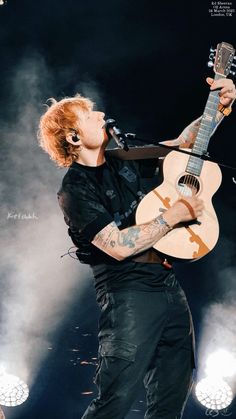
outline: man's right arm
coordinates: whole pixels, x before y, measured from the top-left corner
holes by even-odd
[[[118,260],[122,260],[130,256],[133,256],[150,248],[178,223],[192,220],[202,214],[203,204],[202,200],[196,197],[185,197],[184,199],[187,203],[187,205],[182,202],[178,201],[162,215],[167,224],[162,224],[160,221],[160,216],[158,216],[149,222],[139,225],[135,225],[122,230],[119,230],[113,221],[97,233],[92,242],[98,248],[114,258]],[[189,212],[189,205],[193,209]]]

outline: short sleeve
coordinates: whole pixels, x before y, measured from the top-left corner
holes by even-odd
[[[64,215],[65,221],[69,226],[71,228],[84,236],[87,240],[91,242],[96,234],[113,221],[113,217],[111,215],[105,208],[100,201],[96,193],[85,187],[78,188],[78,185],[66,184],[58,193],[58,201]]]

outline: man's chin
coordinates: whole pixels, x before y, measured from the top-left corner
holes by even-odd
[[[109,139],[105,129],[103,129],[103,143],[106,144],[108,143]]]

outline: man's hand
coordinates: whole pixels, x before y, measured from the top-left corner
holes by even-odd
[[[236,97],[236,89],[234,84],[232,80],[230,79],[224,78],[216,80],[213,79],[209,77],[207,77],[206,82],[211,86],[209,90],[213,90],[220,89],[219,94],[220,98],[220,102],[222,105],[227,107],[231,105],[233,101]]]
[[[176,201],[171,208],[166,211],[163,215],[163,217],[170,226],[171,227],[172,227],[181,222],[185,222],[190,221],[197,218],[197,217],[202,215],[202,212],[204,208],[204,205],[202,200],[195,196],[191,196],[193,197],[185,197],[181,200]]]

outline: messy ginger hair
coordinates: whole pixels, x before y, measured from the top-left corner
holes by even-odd
[[[69,167],[78,156],[78,151],[79,147],[69,143],[66,139],[66,135],[74,131],[79,135],[81,135],[79,123],[80,115],[93,109],[93,101],[78,94],[73,97],[65,98],[59,101],[50,98],[51,104],[42,116],[40,120],[38,134],[39,144],[45,152],[47,152],[52,160],[60,167]]]

